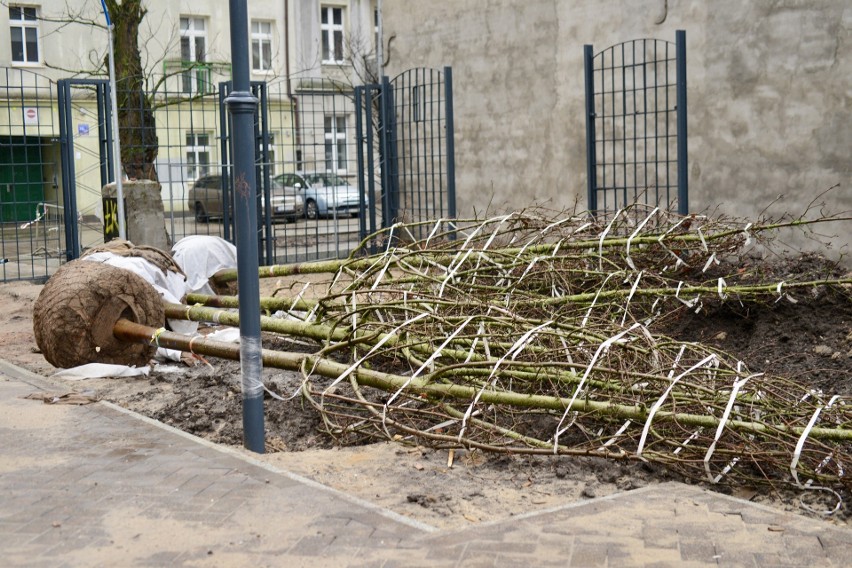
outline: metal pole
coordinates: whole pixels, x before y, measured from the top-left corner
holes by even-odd
[[[119,237],[123,240],[127,239],[125,223],[125,213],[121,162],[119,133],[117,96],[115,72],[113,36],[115,27],[112,23],[104,0],[101,1],[108,29],[109,63],[109,76],[111,113],[111,122],[114,158],[113,163],[114,177],[116,185],[117,206]]]
[[[454,133],[453,85],[452,78],[452,68],[448,66],[444,68],[444,94],[446,129],[445,133],[446,139],[447,171],[447,198],[448,208],[447,213],[452,222],[452,228],[455,229],[455,220],[457,216],[456,203],[455,162]],[[455,241],[456,235],[455,230],[450,233],[450,239]]]
[[[65,79],[58,82],[58,95],[60,130],[60,146],[62,154],[61,167],[63,181],[62,188],[64,206],[63,215],[65,228],[66,250],[66,260],[70,261],[80,256],[79,229],[77,215],[75,172],[73,153],[73,141],[71,109],[71,97],[70,80]]]
[[[677,108],[677,155],[678,187],[678,214],[685,215],[689,214],[688,191],[688,164],[687,141],[687,84],[686,51],[686,30],[676,30],[676,74]]]
[[[376,77],[377,81],[380,81],[384,74],[383,61],[384,56],[383,47],[383,4],[382,0],[377,0],[377,43],[376,47],[377,71]]]
[[[593,214],[597,214],[597,189],[595,131],[594,79],[593,63],[594,59],[593,46],[586,44],[584,48],[585,103],[586,125],[587,167],[587,196],[589,211]]]
[[[258,100],[251,94],[249,75],[247,0],[229,0],[232,66],[232,90],[225,102],[232,119],[233,181],[235,209],[234,216],[236,225],[240,329],[240,353],[243,405],[244,448],[263,454],[265,445],[263,399],[259,280],[258,275],[257,205],[256,200],[257,189],[255,161],[254,116],[257,112]]]

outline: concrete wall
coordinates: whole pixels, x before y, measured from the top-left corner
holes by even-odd
[[[752,217],[767,208],[770,215],[801,214],[816,195],[835,184],[841,185],[823,198],[832,212],[852,210],[852,116],[852,50],[849,43],[852,24],[852,5],[836,0],[795,1],[679,0],[634,1],[552,0],[418,0],[384,0],[383,18],[385,42],[390,41],[389,76],[413,66],[454,67],[458,201],[461,214],[542,204],[557,209],[586,204],[584,89],[582,53],[584,44],[593,44],[596,52],[622,41],[647,37],[673,41],[677,28],[687,31],[689,122],[690,210],[718,209],[723,213]],[[852,228],[850,222],[833,224],[827,231],[838,235],[835,245],[850,247]]]

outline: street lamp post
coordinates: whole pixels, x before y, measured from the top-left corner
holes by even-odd
[[[231,119],[232,131],[233,183],[235,210],[240,328],[240,353],[243,405],[244,448],[263,454],[265,443],[263,406],[262,353],[260,331],[260,304],[258,270],[257,217],[254,129],[254,117],[259,101],[250,93],[247,6],[246,0],[229,0],[232,67],[232,91],[225,101]]]

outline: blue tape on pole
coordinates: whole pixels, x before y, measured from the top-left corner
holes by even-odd
[[[112,26],[110,17],[106,4],[105,0],[101,0],[101,2],[106,20],[107,26],[108,28]]]

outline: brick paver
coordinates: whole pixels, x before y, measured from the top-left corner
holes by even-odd
[[[582,566],[846,566],[852,564],[852,530],[785,513],[690,486],[669,483],[459,530],[443,532],[269,466],[109,405],[49,406],[19,397],[49,387],[38,376],[0,362],[0,559],[8,566],[82,566],[115,564],[150,566],[202,565],[211,566],[516,566],[539,565]]]

